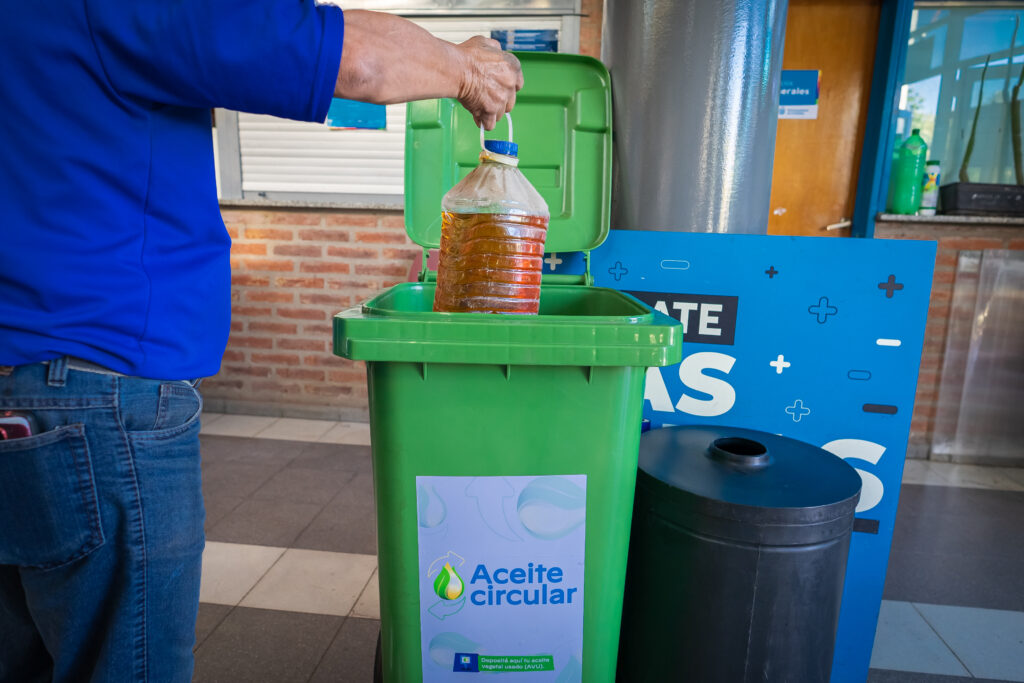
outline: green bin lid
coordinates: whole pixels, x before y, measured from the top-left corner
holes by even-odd
[[[515,53],[522,65],[524,84],[512,113],[514,140],[519,146],[519,167],[547,202],[551,215],[545,249],[547,253],[588,251],[600,245],[608,235],[610,215],[612,141],[610,76],[604,65],[596,59],[579,55],[548,53]],[[408,105],[405,153],[405,224],[411,240],[424,247],[439,247],[441,231],[441,204],[444,194],[479,164],[480,132],[471,115],[453,99],[416,101]],[[486,137],[496,139],[509,134],[504,119]]]

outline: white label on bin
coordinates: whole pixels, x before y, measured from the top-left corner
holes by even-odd
[[[424,683],[453,681],[467,683],[467,674],[484,674],[487,681],[545,681],[567,683],[582,681],[582,656],[586,500],[586,475],[482,477],[416,477],[422,670]]]

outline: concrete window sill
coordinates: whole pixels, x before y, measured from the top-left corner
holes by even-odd
[[[1024,228],[1024,217],[1016,216],[967,216],[938,214],[934,216],[921,216],[881,213],[876,216],[876,221],[892,223],[927,224],[960,225],[995,226],[1006,227],[1019,226]]]
[[[394,203],[385,203],[369,201],[346,201],[342,202],[318,200],[307,200],[301,199],[291,200],[254,198],[234,199],[220,198],[219,202],[220,208],[235,209],[257,209],[261,208],[274,209],[305,209],[328,210],[369,210],[383,212],[388,211],[401,212],[403,207]]]

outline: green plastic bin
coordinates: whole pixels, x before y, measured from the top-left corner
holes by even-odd
[[[469,672],[507,673],[487,680],[614,681],[646,368],[675,364],[681,359],[681,325],[630,296],[590,285],[589,252],[607,237],[611,178],[611,104],[608,72],[600,62],[578,55],[520,53],[526,83],[513,114],[522,170],[548,202],[552,214],[547,244],[548,252],[584,251],[587,272],[579,276],[544,276],[539,316],[432,312],[435,274],[424,269],[419,282],[401,284],[334,318],[334,353],[367,364],[378,534],[383,678],[390,683],[473,680]],[[417,102],[409,105],[406,142],[406,222],[409,235],[426,250],[440,245],[440,197],[478,163],[479,131],[468,114],[450,100]]]

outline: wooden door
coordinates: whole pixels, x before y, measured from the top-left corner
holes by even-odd
[[[852,217],[880,15],[881,0],[789,0],[785,38],[783,68],[821,70],[818,115],[816,120],[779,119],[772,182],[769,228],[770,234],[849,236],[849,228],[827,232],[824,227]]]

